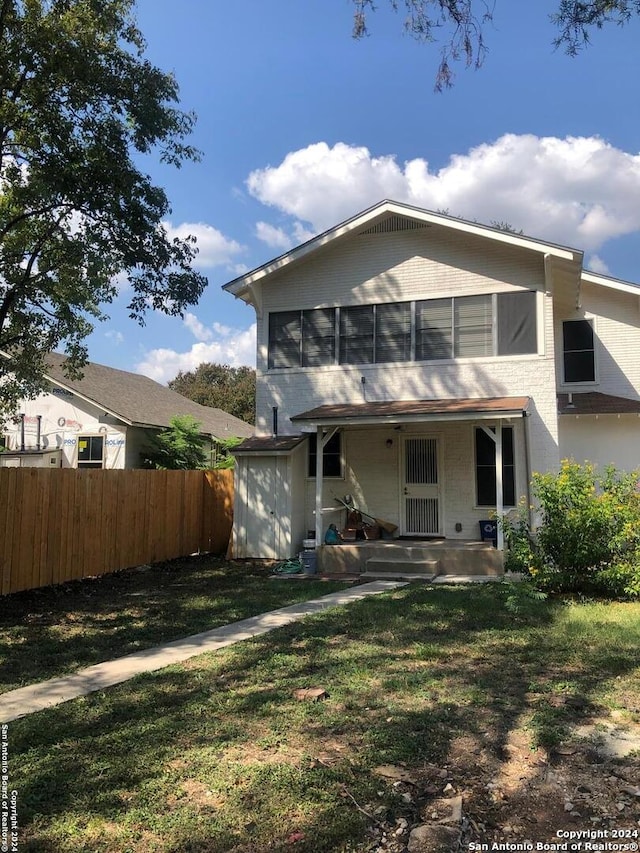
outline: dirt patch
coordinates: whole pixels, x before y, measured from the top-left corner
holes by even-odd
[[[526,730],[515,730],[507,736],[501,761],[481,739],[466,735],[453,741],[447,761],[439,767],[410,768],[411,781],[400,771],[394,781],[390,770],[385,783],[392,786],[403,805],[370,829],[377,842],[370,849],[382,853],[403,853],[408,849],[420,850],[419,837],[432,840],[435,836],[425,829],[411,835],[416,828],[449,826],[459,798],[462,802],[462,815],[456,826],[457,834],[446,849],[456,853],[473,849],[472,844],[516,844],[560,842],[558,833],[579,830],[640,830],[640,761],[635,752],[613,758],[598,751],[590,740],[576,739],[552,752],[532,748]],[[603,730],[595,720],[589,729]],[[633,725],[635,735],[640,728]]]

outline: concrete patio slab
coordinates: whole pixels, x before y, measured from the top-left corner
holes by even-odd
[[[139,652],[117,659],[88,667],[70,675],[28,686],[0,695],[0,722],[5,723],[81,696],[113,686],[146,672],[152,672],[201,654],[217,650],[247,639],[267,633],[275,629],[328,609],[405,586],[405,582],[391,581],[378,581],[357,586],[311,600],[285,607]]]

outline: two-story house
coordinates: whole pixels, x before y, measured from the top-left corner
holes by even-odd
[[[257,318],[257,435],[243,443],[237,457],[234,545],[236,557],[284,558],[295,554],[312,529],[321,544],[328,525],[345,517],[336,499],[349,494],[363,511],[396,524],[398,536],[478,540],[478,522],[529,499],[531,472],[555,470],[566,456],[630,469],[640,465],[640,286],[585,271],[581,251],[386,200],[224,286],[227,291],[255,307]]]

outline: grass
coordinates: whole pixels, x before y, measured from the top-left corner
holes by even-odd
[[[9,596],[3,599],[0,611],[0,693],[50,678],[67,674],[77,669],[207,630],[283,606],[306,600],[343,588],[345,584],[329,583],[316,579],[283,580],[270,578],[270,569],[260,564],[229,564],[220,559],[205,556],[128,570],[106,576]]]
[[[363,810],[390,821],[413,810],[392,784],[381,781],[372,771],[379,764],[403,764],[410,768],[469,764],[472,773],[485,755],[501,756],[514,729],[526,732],[532,749],[557,742],[578,712],[566,699],[573,699],[592,709],[615,709],[627,719],[640,721],[640,686],[637,651],[640,646],[640,604],[569,604],[547,601],[516,615],[508,608],[506,584],[468,588],[412,586],[335,609],[246,642],[14,722],[9,729],[11,787],[18,789],[23,851],[107,853],[255,853],[290,850],[332,853],[372,849]],[[305,686],[324,686],[330,698],[320,703],[297,702],[292,691]]]

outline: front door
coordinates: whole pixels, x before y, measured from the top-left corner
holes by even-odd
[[[433,437],[404,437],[403,446],[403,466],[401,488],[402,492],[403,534],[411,536],[439,535],[441,531],[439,480],[438,438]]]

